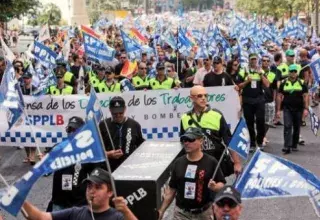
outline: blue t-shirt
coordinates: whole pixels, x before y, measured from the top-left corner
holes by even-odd
[[[52,217],[53,220],[92,220],[91,212],[86,205],[82,207],[75,207],[51,213]],[[94,217],[95,220],[124,220],[124,217],[122,213],[113,208],[109,208],[108,210],[100,213],[93,213]]]

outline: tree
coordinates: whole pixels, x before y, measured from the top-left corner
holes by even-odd
[[[40,24],[44,24],[48,23],[50,25],[59,25],[59,23],[61,19],[61,12],[60,8],[56,5],[52,3],[48,3],[50,4],[45,5],[43,9],[43,11],[38,18],[38,20]]]
[[[276,20],[278,20],[285,15],[288,15],[290,18],[293,14],[297,14],[302,11],[307,11],[309,1],[307,2],[304,0],[238,0],[237,3],[237,8],[238,8],[251,13],[257,13],[258,15],[267,16],[271,16]]]
[[[18,18],[23,15],[26,15],[32,13],[32,10],[40,6],[40,4],[39,0],[3,0],[1,1],[0,14],[0,22],[6,22],[14,18]]]
[[[87,1],[88,7],[88,15],[90,19],[90,23],[94,23],[100,18],[104,11],[109,10],[117,10],[121,9],[121,1],[115,0],[111,0],[107,1],[103,0],[89,0]]]

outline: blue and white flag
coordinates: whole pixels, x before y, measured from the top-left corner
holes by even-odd
[[[179,28],[178,33],[178,42],[177,46],[180,53],[190,52],[191,48],[192,48],[192,44],[189,39],[185,36],[185,34],[181,28]]]
[[[19,105],[19,99],[18,94],[17,94],[15,85],[17,84],[17,81],[15,77],[15,72],[12,63],[9,61],[6,62],[6,67],[0,87],[1,104],[6,108],[13,108],[17,109]]]
[[[248,129],[244,118],[241,117],[231,139],[229,144],[229,148],[234,151],[242,157],[242,158],[247,159],[248,157],[250,146],[250,137]]]
[[[131,80],[125,79],[124,79],[120,81],[120,83],[122,87],[122,92],[131,91],[135,91],[135,88],[130,81]]]
[[[257,150],[246,167],[241,177],[237,182],[235,187],[241,194],[243,198],[265,198],[272,197],[295,196],[309,196],[311,192],[318,191],[320,190],[320,180],[315,175],[298,165],[285,159],[269,154]]]
[[[311,63],[310,66],[311,69],[315,80],[316,82],[320,83],[320,58],[318,58],[318,59]]]
[[[16,83],[15,85],[15,89],[18,95],[18,108],[9,108],[8,112],[7,112],[8,130],[10,130],[15,123],[19,120],[23,113],[23,110],[25,106],[24,104],[23,95],[21,90],[20,83]]]
[[[121,35],[125,49],[128,54],[133,53],[135,53],[140,52],[141,48],[141,45],[135,41],[135,40],[131,38],[122,30],[121,31]]]
[[[56,67],[56,60],[57,54],[48,47],[37,41],[35,41],[34,46],[34,55],[37,60],[45,67],[49,69],[52,69]]]
[[[90,35],[84,32],[83,31],[84,43],[84,47],[86,55],[91,58],[103,61],[112,61],[115,55],[115,50],[107,45],[102,41],[97,38]]]
[[[5,195],[0,198],[0,207],[16,217],[29,192],[34,184],[42,175],[54,172],[56,171],[78,163],[95,163],[105,161],[105,154],[102,142],[99,136],[99,132],[96,124],[94,120],[90,120],[71,137],[54,147],[50,153],[46,154],[44,158],[34,166],[32,170],[27,173],[19,180],[10,187]]]
[[[87,119],[90,119],[94,117],[92,116],[95,116],[97,121],[98,121],[99,123],[102,118],[102,113],[101,109],[100,104],[97,98],[96,93],[93,86],[91,86],[90,95],[89,101],[87,106],[86,109],[86,115]]]
[[[319,118],[313,111],[311,107],[309,105],[309,111],[311,126],[311,130],[316,137],[319,129],[319,122],[320,124]]]
[[[36,90],[33,95],[36,96],[40,96],[46,94],[50,86],[56,85],[57,83],[57,79],[52,69],[51,69],[44,71],[41,65],[37,65],[35,71],[36,72],[35,76],[37,79],[37,80],[39,83]]]

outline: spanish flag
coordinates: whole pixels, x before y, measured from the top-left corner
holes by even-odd
[[[131,79],[135,74],[137,70],[137,63],[136,61],[130,62],[132,61],[127,60],[124,65],[120,74],[120,75],[129,79]]]
[[[92,29],[83,25],[81,25],[81,31],[86,33],[90,35],[99,39],[102,37],[98,34]]]
[[[148,39],[141,34],[136,28],[131,28],[129,33],[130,37],[134,38],[140,42],[142,44],[146,44],[148,43]]]

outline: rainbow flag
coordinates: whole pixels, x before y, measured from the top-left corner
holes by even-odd
[[[135,61],[132,62],[127,60],[123,67],[121,72],[120,75],[129,79],[131,79],[133,77],[137,70],[137,62]]]
[[[86,33],[90,35],[99,39],[102,37],[98,34],[92,29],[83,25],[81,25],[81,31]]]
[[[129,33],[130,37],[131,37],[135,39],[141,43],[139,44],[146,44],[148,43],[148,39],[141,34],[136,28],[131,28]]]

